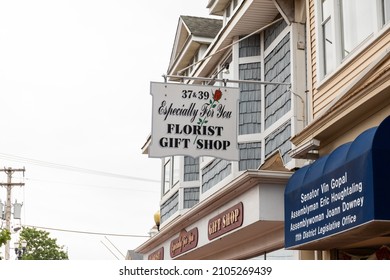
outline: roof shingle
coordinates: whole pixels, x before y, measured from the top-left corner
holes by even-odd
[[[192,35],[197,36],[210,38],[214,38],[222,28],[222,20],[209,18],[196,17],[192,16],[181,16],[181,18],[190,31]]]

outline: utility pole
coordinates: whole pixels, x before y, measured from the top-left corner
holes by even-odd
[[[6,201],[5,216],[6,224],[6,228],[10,233],[11,231],[11,195],[12,187],[15,186],[24,186],[24,183],[12,183],[12,176],[14,172],[25,172],[25,168],[19,169],[13,169],[10,167],[6,168],[0,170],[6,173],[8,178],[7,179],[7,183],[0,183],[0,186],[6,187],[7,195]],[[10,241],[7,241],[6,245],[5,246],[5,260],[9,260],[10,256]]]

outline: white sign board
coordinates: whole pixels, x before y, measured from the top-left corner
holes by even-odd
[[[239,161],[239,153],[237,141],[237,133],[239,89],[235,88],[218,87],[205,85],[197,85],[162,83],[157,83],[151,82],[151,94],[153,99],[152,116],[152,135],[151,144],[149,148],[149,157],[162,157],[178,155],[187,155],[195,158],[201,156],[210,156],[230,160]]]

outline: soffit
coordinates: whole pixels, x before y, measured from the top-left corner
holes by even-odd
[[[209,8],[209,13],[213,15],[223,15],[225,10],[227,6],[230,2],[232,0],[212,0],[208,2],[207,8]]]
[[[233,39],[238,36],[244,36],[252,33],[270,23],[275,19],[279,12],[273,1],[267,0],[252,0],[248,1],[244,1],[236,13],[224,28],[223,28],[207,51],[206,56],[217,52],[233,43]],[[204,62],[199,64],[196,72],[194,76],[205,77],[209,76],[220,60],[223,55],[227,52],[221,52],[214,55]]]

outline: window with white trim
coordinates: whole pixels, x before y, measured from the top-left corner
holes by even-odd
[[[383,12],[383,20],[384,24],[388,23],[390,20],[390,1],[388,0],[382,0]]]
[[[164,180],[162,187],[162,195],[164,195],[178,183],[180,179],[180,161],[179,156],[175,156],[173,157],[169,157],[165,158],[164,168],[163,172],[164,172],[163,176]]]
[[[318,30],[320,69],[320,77],[323,78],[334,71],[337,67],[343,63],[344,59],[354,52],[368,39],[374,34],[378,32],[390,19],[390,0],[318,0]]]
[[[341,31],[342,47],[342,56],[343,58],[347,56],[362,42],[375,32],[375,22],[377,17],[375,7],[372,0],[341,0],[341,23],[342,27]]]
[[[335,55],[334,41],[335,42],[333,31],[333,26],[332,21],[333,21],[331,5],[332,0],[322,0],[321,27],[322,39],[323,45],[324,61],[323,65],[324,69],[324,73],[325,75],[330,72],[334,70],[335,65],[334,61]]]
[[[179,182],[180,178],[180,163],[179,156],[174,156],[172,159],[172,173],[173,171],[172,178],[172,187],[176,185]]]
[[[164,179],[163,185],[163,189],[162,193],[163,195],[169,191],[171,186],[171,179],[172,175],[171,168],[171,158],[165,158],[164,171],[163,177]]]

